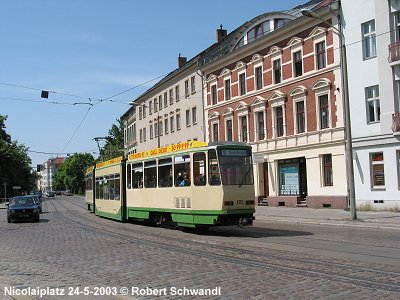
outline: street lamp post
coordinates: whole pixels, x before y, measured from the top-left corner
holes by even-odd
[[[345,144],[346,160],[347,182],[347,195],[350,203],[350,207],[352,220],[356,220],[357,218],[355,195],[354,173],[353,160],[352,140],[350,112],[349,97],[348,85],[347,62],[346,49],[345,42],[345,38],[342,32],[327,22],[320,16],[314,12],[308,9],[302,9],[301,11],[302,15],[307,17],[312,18],[318,19],[329,25],[333,30],[339,34],[340,40],[340,60],[342,83],[343,89],[342,96],[344,108],[345,126]],[[339,24],[340,22],[340,16],[338,16]]]
[[[157,147],[160,148],[160,117],[159,110],[157,110]],[[145,108],[149,108],[148,106],[143,103],[136,103],[133,101],[132,101],[128,103],[133,106],[141,106]]]

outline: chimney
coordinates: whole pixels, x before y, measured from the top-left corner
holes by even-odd
[[[181,57],[181,55],[179,52],[178,61],[178,67],[180,68],[186,64],[187,62],[187,58],[185,57]]]
[[[216,31],[216,42],[218,43],[221,39],[227,35],[227,30],[223,28],[222,23],[219,30],[218,28]]]

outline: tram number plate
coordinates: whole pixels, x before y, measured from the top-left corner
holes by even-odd
[[[244,204],[244,200],[238,200],[235,202],[239,205],[240,205]]]

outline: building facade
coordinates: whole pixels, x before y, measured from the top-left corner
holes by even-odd
[[[53,178],[63,163],[64,163],[65,159],[64,157],[58,157],[56,158],[52,158],[48,159],[44,164],[43,162],[40,173],[40,177],[38,189],[43,192],[55,190],[53,188]]]
[[[339,49],[338,20],[327,5],[331,1],[312,1],[289,11],[263,14],[244,24],[224,38],[210,51],[203,57],[201,69],[206,83],[204,92],[207,123],[207,136],[210,141],[235,141],[249,143],[253,147],[255,170],[256,197],[273,206],[298,206],[344,208],[348,207],[347,194],[343,110],[341,90],[342,86]],[[303,17],[301,13],[302,8],[312,9],[331,25],[319,20]]]
[[[364,204],[371,205],[377,208],[388,208],[400,205],[400,64],[400,0],[374,0],[360,1],[346,0],[341,2],[345,22],[343,26],[347,48],[347,61],[352,134],[353,140],[353,158],[356,199],[357,205]]]
[[[125,121],[125,143],[128,150],[128,154],[187,141],[194,140],[204,141],[204,117],[202,89],[202,78],[198,72],[197,65],[197,58],[192,59],[188,63],[185,57],[178,57],[178,62],[179,68],[169,74],[154,86],[132,102],[132,108],[122,117]]]

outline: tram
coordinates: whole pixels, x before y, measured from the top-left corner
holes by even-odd
[[[235,225],[251,225],[254,219],[253,215],[255,211],[255,198],[251,147],[244,143],[223,142],[209,143],[194,141],[190,141],[132,154],[125,160],[121,157],[98,164],[92,169],[88,169],[86,175],[87,185],[86,201],[88,209],[100,216],[121,221],[142,221],[158,225],[165,224],[172,224],[178,227],[207,228],[212,226]],[[95,184],[90,185],[90,180]]]

